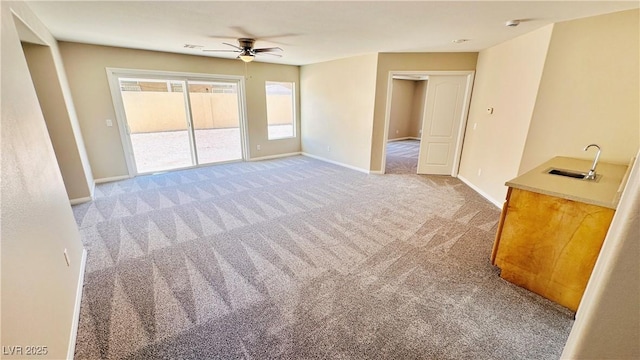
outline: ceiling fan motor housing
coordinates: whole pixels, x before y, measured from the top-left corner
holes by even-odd
[[[240,38],[239,40],[238,38],[239,45],[242,49],[249,50],[251,50],[252,49],[255,42],[255,40],[254,39],[246,38]]]

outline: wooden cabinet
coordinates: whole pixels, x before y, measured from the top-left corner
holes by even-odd
[[[508,281],[537,293],[574,311],[577,309],[614,214],[614,209],[588,204],[510,187],[503,209],[491,257],[492,263],[501,269],[501,277]]]

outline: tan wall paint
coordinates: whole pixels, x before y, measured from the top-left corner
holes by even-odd
[[[95,178],[106,178],[127,175],[127,170],[118,127],[105,127],[105,119],[116,119],[106,74],[105,67],[132,69],[245,76],[245,64],[238,60],[225,59],[91,45],[65,42],[60,42],[60,47],[76,104],[76,108],[85,140]],[[267,118],[265,81],[299,82],[299,67],[294,66],[252,62],[246,66],[246,96],[248,132],[251,158],[295,152],[300,151],[300,137],[291,138],[267,141]],[[299,112],[295,123],[299,130]],[[257,144],[261,145],[261,151],[256,150]],[[296,90],[296,106],[299,97]]]
[[[42,23],[32,14],[25,11],[18,15],[21,20],[14,19],[20,32],[20,36],[48,46],[39,47],[32,46],[27,49],[25,54],[34,73],[33,78],[37,85],[36,90],[44,95],[40,97],[42,109],[47,121],[47,125],[63,177],[68,195],[71,200],[91,197],[93,189],[93,176],[70,90],[62,59],[57,42]],[[29,23],[23,25],[23,21]],[[15,5],[19,7],[24,5]]]
[[[73,355],[68,353],[71,337],[77,291],[81,281],[80,265],[83,249],[61,175],[24,56],[11,12],[12,9],[29,25],[39,31],[46,31],[24,3],[0,2],[1,11],[0,74],[2,78],[0,93],[1,109],[1,170],[2,174],[1,191],[1,275],[1,346],[48,345],[48,354],[37,358],[64,359]],[[63,254],[66,247],[72,266],[66,266]],[[6,359],[23,357],[2,356]]]
[[[553,26],[550,25],[480,52],[478,59],[476,74],[460,166],[459,174],[489,196],[494,203],[500,203],[505,199],[506,191],[505,182],[517,176],[527,134],[529,128]],[[495,108],[493,114],[486,114],[489,107]],[[478,169],[482,169],[482,174],[478,176]]]
[[[303,152],[364,170],[369,170],[371,136],[376,76],[377,54],[367,55],[303,66],[301,68],[301,92],[304,96],[301,102],[302,110],[302,148]]]
[[[421,81],[416,81],[416,85],[414,89],[411,117],[411,120],[409,132],[409,137],[420,138],[421,136],[422,125],[424,116],[424,109],[426,98],[426,92],[428,80],[419,80]]]
[[[388,80],[389,72],[393,70],[400,71],[450,71],[475,70],[478,53],[378,53],[377,80],[375,86],[375,101],[370,166],[372,171],[379,171],[381,166],[382,154],[383,147],[385,143],[384,134]]]
[[[598,143],[602,148],[602,161],[627,163],[635,155],[640,145],[640,49],[639,10],[626,11],[555,24],[537,100],[519,171],[524,172],[557,155],[584,158],[594,158],[593,149],[586,153],[582,149],[590,143]]]
[[[91,185],[88,181],[93,178],[86,179],[83,163],[80,153],[82,149],[78,145],[65,103],[60,81],[50,47],[36,44],[23,43],[23,48],[33,82],[44,117],[69,199],[77,199],[91,197]]]
[[[562,355],[561,359],[640,359],[640,270],[638,260],[640,252],[640,182],[640,161],[637,161],[624,192],[586,289],[573,326]],[[636,156],[640,157],[640,151]]]
[[[390,118],[388,138],[389,139],[405,138],[411,136],[410,131],[412,118],[411,118],[413,107],[414,93],[416,82],[409,80],[393,79],[392,99],[391,100]]]

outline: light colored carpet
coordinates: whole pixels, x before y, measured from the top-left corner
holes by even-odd
[[[443,359],[558,359],[573,321],[571,312],[499,278],[497,270],[488,262],[499,211],[455,178],[411,175],[367,175],[299,155],[279,160],[228,164],[150,176],[98,185],[94,202],[74,206],[74,212],[88,256],[76,352],[76,359],[334,359],[400,358]]]
[[[420,142],[419,140],[400,140],[400,141],[387,142],[386,155],[386,165],[385,174],[416,174],[418,162]]]

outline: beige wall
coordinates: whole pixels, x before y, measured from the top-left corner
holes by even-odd
[[[25,44],[23,49],[39,99],[41,108],[45,118],[50,138],[54,147],[69,199],[74,200],[88,199],[92,196],[93,186],[93,177],[71,94],[57,42],[44,26],[33,15],[34,21],[28,24],[22,24],[27,19],[16,20],[18,34],[21,39],[36,44]]]
[[[640,359],[640,271],[638,259],[640,255],[640,184],[640,161],[637,161],[612,222],[608,233],[581,302],[575,322],[562,355],[561,359]],[[636,155],[640,157],[640,152]]]
[[[388,140],[403,138],[420,138],[420,134],[422,126],[423,113],[426,96],[426,88],[427,80],[415,80],[393,79],[393,83],[389,125]]]
[[[414,89],[412,106],[410,127],[409,130],[409,137],[420,138],[421,136],[422,126],[424,115],[424,109],[426,98],[426,92],[428,80],[419,80],[421,81],[416,81],[416,85]]]
[[[301,92],[304,96],[301,102],[302,110],[302,148],[303,152],[363,170],[369,169],[376,75],[377,55],[372,54],[309,65],[301,66]]]
[[[43,345],[48,347],[48,354],[37,358],[63,359],[73,357],[68,352],[71,340],[77,291],[81,281],[80,266],[83,249],[62,178],[21,46],[12,15],[11,9],[38,33],[47,34],[45,29],[24,3],[0,2],[1,11],[0,74],[2,78],[0,93],[1,109],[1,169],[2,173],[1,192],[1,293],[1,346]],[[66,248],[72,265],[67,267],[63,254]],[[2,356],[8,360],[12,356]]]
[[[267,141],[267,119],[265,81],[299,82],[299,67],[294,66],[252,62],[246,66],[243,62],[233,59],[225,59],[100,46],[63,42],[59,43],[71,87],[94,176],[99,179],[127,175],[127,169],[119,133],[117,126],[106,127],[105,119],[116,119],[106,74],[105,67],[148,70],[246,76],[246,100],[250,154],[252,158],[300,151],[300,137]],[[296,125],[299,130],[299,114],[296,114]],[[256,150],[257,145],[261,145],[261,151]]]
[[[621,12],[555,24],[537,99],[519,171],[524,172],[557,155],[592,159],[595,151],[583,152],[583,148],[590,143],[598,143],[602,148],[601,160],[626,163],[635,155],[640,145],[640,68],[639,55],[640,51],[639,10]]]
[[[459,174],[489,196],[494,203],[502,203],[506,194],[505,182],[517,176],[527,134],[529,128],[553,26],[550,25],[480,52],[478,59],[477,69],[465,136]],[[489,107],[495,108],[493,114],[486,113]],[[479,176],[478,169],[482,170]]]
[[[388,80],[389,72],[393,70],[400,71],[452,71],[475,70],[478,53],[378,53],[377,78],[375,86],[375,102],[374,111],[370,166],[372,171],[379,171],[381,167],[382,153],[383,147],[385,143],[384,133]]]
[[[93,180],[80,135],[76,137],[62,89],[51,47],[35,44],[23,43],[23,48],[33,82],[46,123],[48,131],[55,153],[69,199],[91,198]],[[85,157],[83,162],[83,152]]]
[[[392,97],[391,101],[390,116],[388,139],[406,138],[410,136],[411,118],[413,108],[414,92],[417,82],[409,80],[393,79]]]

